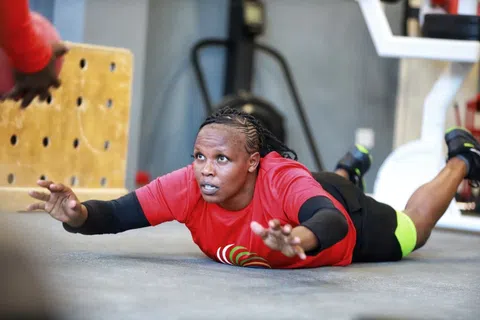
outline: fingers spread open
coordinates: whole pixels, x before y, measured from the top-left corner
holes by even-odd
[[[292,228],[290,224],[286,224],[288,225],[283,226],[282,230],[282,234],[287,236],[290,235],[290,234],[292,230]]]
[[[69,188],[64,185],[60,183],[58,184],[51,184],[49,188],[52,192],[64,192],[69,191]]]
[[[48,189],[53,183],[52,181],[48,180],[38,180],[37,183],[40,187],[46,188]]]
[[[269,234],[270,234],[274,237],[279,239],[283,237],[284,237],[283,229],[280,224],[280,221],[275,219],[269,221]]]
[[[28,91],[23,98],[21,103],[21,107],[24,108],[28,107],[35,98],[37,95],[36,91],[34,90],[30,90],[32,91]]]
[[[281,225],[280,226],[280,221],[276,219],[274,219],[269,221],[269,227],[273,230],[275,231],[280,229]]]
[[[251,226],[252,231],[257,235],[261,237],[261,238],[265,240],[268,236],[268,230],[258,223],[254,221],[252,221],[250,226]]]
[[[296,252],[300,259],[305,260],[307,258],[305,253],[303,249],[299,246],[298,245],[294,247],[295,252]]]
[[[49,92],[46,90],[39,93],[39,101],[43,102],[47,100],[49,96]]]
[[[43,192],[35,191],[29,191],[28,195],[29,194],[32,198],[38,199],[36,200],[48,201],[51,195]]]
[[[41,210],[45,211],[45,203],[43,202],[39,203],[30,204],[27,208],[27,211]]]

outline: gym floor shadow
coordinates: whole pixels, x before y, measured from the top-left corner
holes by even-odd
[[[130,231],[116,235],[86,236],[70,234],[63,230],[61,224],[42,213],[5,213],[0,215],[11,236],[4,244],[19,246],[29,254],[49,300],[48,305],[62,319],[318,319],[389,319],[480,319],[480,252],[480,236],[436,229],[426,246],[403,261],[392,263],[358,264],[345,267],[292,270],[275,270],[229,266],[214,262],[204,256],[192,241],[188,229],[177,223],[169,223],[152,228]]]

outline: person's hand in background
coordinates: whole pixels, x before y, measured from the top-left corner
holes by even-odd
[[[11,99],[17,101],[21,100],[21,107],[24,108],[28,107],[35,98],[38,97],[40,101],[44,101],[49,97],[51,88],[57,88],[62,84],[56,73],[56,61],[68,52],[68,48],[63,43],[58,42],[53,44],[52,45],[52,57],[47,65],[42,69],[37,72],[31,73],[27,73],[18,71],[14,71],[15,86],[11,91],[1,96],[0,100]]]

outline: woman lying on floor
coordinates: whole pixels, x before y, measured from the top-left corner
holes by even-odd
[[[49,193],[30,191],[30,196],[43,202],[30,205],[28,210],[43,210],[62,223],[67,231],[86,235],[114,233],[150,226],[173,220],[184,223],[191,232],[193,240],[208,257],[221,263],[242,266],[261,266],[269,268],[295,268],[329,266],[345,266],[355,262],[396,261],[424,245],[436,223],[444,213],[464,178],[479,180],[480,146],[470,133],[456,128],[445,135],[449,156],[446,167],[430,182],[420,187],[409,200],[404,211],[398,211],[365,195],[361,183],[363,175],[370,166],[368,152],[359,147],[348,153],[338,164],[336,173],[312,173],[298,161],[296,153],[279,141],[250,115],[226,107],[208,118],[200,127],[194,147],[192,164],[158,178],[147,185],[116,200],[80,202],[69,187],[49,181],[38,181],[38,185],[47,189]]]

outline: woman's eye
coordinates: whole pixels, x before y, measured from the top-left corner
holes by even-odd
[[[197,154],[196,157],[196,159],[200,160],[204,160],[204,156],[201,154]]]
[[[228,160],[228,158],[224,156],[219,156],[218,159],[219,162],[227,162]]]

